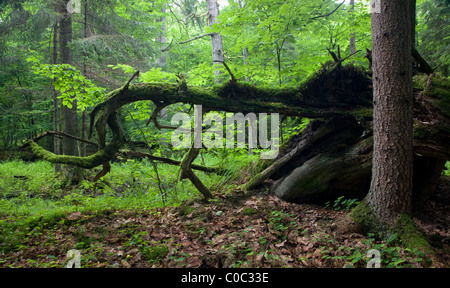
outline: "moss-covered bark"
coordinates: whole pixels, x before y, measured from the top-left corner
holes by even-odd
[[[398,239],[404,247],[413,250],[415,249],[420,250],[426,253],[433,253],[430,243],[426,239],[423,233],[418,228],[410,216],[406,214],[402,214],[394,223],[394,225],[389,226],[384,223],[380,223],[376,218],[367,201],[363,200],[358,206],[351,211],[350,215],[351,219],[355,222],[358,228],[359,232],[367,234],[368,233],[372,233],[382,238],[386,238],[396,233]]]
[[[383,229],[377,223],[375,216],[371,210],[369,205],[365,199],[360,202],[358,206],[353,209],[350,214],[351,219],[358,225],[360,231],[364,233],[373,232],[371,233],[377,232],[381,232]]]
[[[30,142],[29,144],[34,154],[38,157],[44,160],[52,163],[56,163],[76,166],[82,168],[89,169],[94,168],[101,165],[105,162],[110,161],[116,154],[120,146],[113,145],[109,145],[103,149],[99,150],[94,154],[86,157],[76,156],[61,155],[57,155],[43,148],[34,142]]]
[[[417,249],[427,253],[433,253],[430,243],[426,239],[423,234],[418,228],[413,221],[410,216],[406,214],[402,214],[398,219],[395,226],[391,228],[392,232],[397,234],[399,239],[400,239],[403,246],[412,250]]]
[[[102,103],[98,104],[91,113],[91,131],[97,135],[98,152],[88,157],[75,157],[54,155],[33,143],[33,150],[37,156],[54,163],[67,163],[85,168],[100,166],[114,157],[125,141],[122,129],[115,113],[124,105],[138,101],[153,101],[158,109],[176,103],[188,103],[200,105],[206,110],[248,113],[278,113],[289,116],[305,117],[328,120],[334,118],[337,122],[350,119],[360,121],[369,131],[372,112],[372,95],[371,80],[365,72],[352,66],[343,66],[339,63],[320,70],[297,87],[261,87],[239,82],[231,81],[218,86],[207,87],[189,86],[183,78],[177,83],[144,83],[133,85],[126,85],[122,88],[110,92]],[[418,107],[415,111],[418,135],[422,133],[418,130],[425,125],[424,129],[441,125],[443,129],[448,128],[449,119],[439,115],[447,115],[439,109],[447,107],[448,96],[444,95],[450,83],[448,79],[433,78],[429,81],[419,77],[416,81],[416,96],[423,97],[414,103]],[[416,142],[416,152],[425,155],[437,150],[440,157],[447,154],[450,140],[442,136],[437,144],[429,142],[436,135],[444,135],[433,133],[430,138],[428,133]],[[284,169],[292,171],[306,161],[304,160],[293,164],[289,157],[282,160],[276,159],[269,170],[260,174],[245,187],[250,189],[262,184],[266,179]],[[359,141],[348,142],[344,136],[342,143],[334,142],[334,150],[353,151],[352,146]],[[307,140],[310,144],[301,149],[306,150],[312,156],[310,147],[317,147],[315,154],[325,153],[316,142]],[[107,144],[106,137],[108,126],[112,133],[112,140]],[[361,140],[362,133],[350,138]],[[436,116],[439,123],[427,121]],[[333,180],[328,183],[330,187],[338,183]],[[432,116],[426,117],[431,113],[429,108],[434,106]],[[439,85],[440,89],[432,89],[432,85]],[[329,157],[342,156],[337,152]],[[428,93],[418,93],[426,89]],[[332,143],[329,138],[323,141]],[[364,132],[363,139],[368,135]],[[346,133],[353,133],[349,129]],[[336,170],[340,169],[338,164]],[[326,149],[331,148],[325,145]]]

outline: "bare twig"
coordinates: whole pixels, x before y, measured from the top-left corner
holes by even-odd
[[[155,125],[155,126],[158,130],[167,129],[185,131],[189,131],[193,132],[193,130],[191,129],[186,129],[179,127],[167,125],[163,125],[159,123],[157,117],[159,112],[167,106],[157,106],[150,117],[146,124],[147,127],[152,121]]]
[[[216,34],[215,32],[210,32],[212,33],[208,33],[197,36],[187,40],[175,43],[176,44],[185,44],[198,39],[208,36],[212,36]],[[169,51],[171,47],[173,44],[173,38],[169,46],[165,48],[161,49],[161,52],[165,52]]]
[[[181,161],[175,160],[173,159],[156,156],[153,155],[148,153],[135,151],[121,150],[120,151],[121,155],[124,157],[148,158],[150,160],[159,162],[171,165],[179,166],[181,163]],[[191,164],[191,168],[196,170],[201,171],[208,173],[214,173],[221,174],[226,172],[226,169],[224,169],[217,167],[211,167],[194,164]]]
[[[331,15],[337,11],[345,2],[345,0],[337,6],[333,11],[327,14],[323,15],[321,15],[309,18],[311,20],[317,19],[318,18],[327,17]]]
[[[37,142],[41,139],[48,136],[57,137],[65,137],[77,140],[78,141],[82,142],[96,146],[98,146],[98,144],[94,142],[84,139],[74,136],[64,132],[58,131],[47,131],[43,133],[42,133],[39,135],[23,144],[19,149],[23,149],[27,147],[28,146],[30,141]]]
[[[124,88],[124,90],[127,90],[130,84],[135,77],[139,76],[139,73],[141,72],[137,71],[136,71],[128,81],[125,85]]]
[[[232,79],[232,82],[236,82],[237,81],[234,75],[231,71],[227,64],[226,65],[225,61],[213,61],[217,63],[222,63],[230,75]]]
[[[212,33],[208,33],[200,35],[185,41],[179,42],[176,44],[185,44],[198,39],[208,36],[212,36],[216,34],[215,32],[210,32]]]

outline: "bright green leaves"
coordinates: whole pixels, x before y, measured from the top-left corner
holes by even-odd
[[[91,81],[84,77],[79,70],[72,66],[67,64],[52,65],[46,64],[41,64],[37,57],[31,56],[25,60],[33,64],[32,68],[35,74],[43,76],[54,80],[53,83],[54,89],[60,92],[59,98],[61,99],[63,105],[72,108],[74,100],[77,100],[77,109],[83,111],[88,107],[92,106],[96,103],[100,102],[103,98],[104,93],[104,89],[97,86]]]
[[[418,32],[418,36],[416,40],[419,44],[419,50],[430,64],[445,75],[448,75],[450,64],[450,37],[448,31],[450,31],[450,6],[447,0],[423,0],[417,2],[417,24],[416,31]]]
[[[217,25],[213,25],[213,32],[220,32],[224,39],[224,45],[228,59],[233,59],[234,68],[244,72],[245,76],[249,77],[251,82],[277,85],[296,85],[331,58],[327,53],[326,47],[335,51],[340,45],[342,58],[349,54],[349,38],[355,33],[357,49],[363,51],[371,46],[370,31],[370,16],[366,0],[356,1],[354,11],[350,12],[350,5],[334,1],[325,1],[313,0],[309,1],[287,0],[256,0],[254,1],[244,1],[246,5],[231,4],[219,14]],[[367,65],[366,60],[363,59],[364,53],[360,53],[352,59],[360,64]],[[247,58],[242,57],[244,48],[248,49]],[[237,60],[232,58],[242,58]]]
[[[163,71],[162,70],[161,68],[151,68],[149,71],[140,73],[139,78],[140,81],[145,83],[154,82],[163,82],[167,83],[172,82],[172,83],[176,82],[177,77],[175,73],[171,73]],[[121,64],[119,64],[115,66],[113,65],[107,65],[114,70],[118,69],[122,69],[125,74],[132,74],[137,70],[132,67],[132,66]]]
[[[173,73],[164,72],[161,68],[151,68],[150,70],[144,73],[141,73],[141,78],[140,76],[142,82],[175,82],[176,80],[176,75]]]
[[[109,68],[112,68],[112,70],[121,69],[122,69],[125,74],[129,73],[132,74],[136,71],[135,70],[132,66],[124,64],[117,64],[116,66],[112,65],[108,65]]]

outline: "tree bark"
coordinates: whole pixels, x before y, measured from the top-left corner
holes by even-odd
[[[66,9],[68,1],[63,1],[63,6],[61,12],[61,17],[59,25],[59,37],[60,59],[60,64],[72,64],[72,52],[70,46],[69,46],[72,41],[72,19],[70,13],[68,13]],[[63,117],[63,131],[68,134],[73,135],[78,135],[77,104],[75,100],[74,100],[71,108],[64,105],[62,109]],[[77,141],[70,138],[63,138],[63,155],[79,156]],[[66,167],[66,177],[69,184],[78,181],[80,176],[80,171],[75,167],[70,167]]]
[[[354,29],[352,27],[351,32],[351,36],[349,42],[349,46],[350,54],[354,54],[356,51],[356,41]],[[354,9],[355,5],[354,4],[354,0],[350,0],[350,12],[352,16],[353,18],[354,16]],[[352,19],[352,26],[354,25],[354,21]]]
[[[219,83],[220,81],[219,77],[220,73],[219,67],[220,67],[224,60],[223,44],[222,37],[219,33],[215,33],[211,35],[212,53],[212,58],[213,62],[215,79],[215,83]],[[210,27],[215,23],[219,12],[217,0],[207,0],[208,19],[208,23]]]
[[[416,0],[411,0],[410,3],[410,14],[411,20],[410,24],[411,30],[411,42],[414,47],[418,46],[417,45],[416,36],[416,15],[417,17],[416,10]]]
[[[53,130],[58,132],[59,128],[59,108],[58,93],[53,87]],[[59,22],[55,21],[53,33],[53,49],[52,62],[54,65],[58,64],[58,23]],[[56,155],[61,154],[61,141],[55,136],[53,143],[54,148],[53,150]],[[57,163],[55,166],[55,173],[61,173],[61,165]]]
[[[166,35],[167,25],[165,16],[163,16],[160,21],[162,23],[161,27],[161,31],[160,38],[161,47],[165,46],[166,42],[167,42]],[[162,51],[159,58],[158,62],[158,66],[164,69],[166,66],[166,51]],[[166,9],[164,6],[161,10],[161,12],[165,14],[166,13]]]
[[[368,203],[378,221],[389,226],[394,225],[399,216],[405,213],[410,215],[412,204],[413,162],[413,121],[412,114],[413,102],[412,83],[411,32],[410,1],[398,0],[380,1],[381,13],[372,13],[372,43],[374,102],[374,142],[372,168],[372,179],[369,193],[367,197]]]
[[[81,129],[81,135],[82,139],[86,139],[87,133],[86,134],[87,128],[87,111],[83,110],[82,114]],[[84,5],[84,38],[86,39],[88,36],[88,0],[85,0]],[[86,52],[84,52],[83,59],[83,74],[86,78],[87,74],[87,57]],[[83,157],[87,156],[87,147],[86,143],[83,143],[81,147],[81,156],[84,156]]]

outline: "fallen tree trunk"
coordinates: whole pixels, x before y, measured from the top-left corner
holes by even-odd
[[[325,122],[317,120],[311,123],[303,132],[293,139],[291,144],[285,149],[273,163],[250,180],[245,187],[248,191],[266,183],[275,195],[287,201],[297,202],[330,200],[342,196],[363,198],[369,189],[371,175],[373,139],[370,120],[357,122],[356,118],[350,119],[343,119],[333,118]],[[421,76],[415,78],[414,135],[414,182],[413,201],[416,209],[421,206],[434,190],[434,186],[444,167],[445,162],[450,158],[450,85],[449,79],[436,76]]]
[[[354,119],[332,119],[326,122],[318,120],[311,123],[294,141],[295,145],[291,145],[284,154],[259,175],[271,176],[266,179],[257,176],[250,181],[245,188],[250,189],[262,184],[264,180],[270,179],[271,189],[274,194],[287,201],[298,202],[332,197],[334,192],[349,195],[354,195],[361,191],[367,191],[368,179],[370,180],[372,144],[372,133],[366,133],[361,125]],[[258,183],[253,179],[259,179]]]
[[[116,116],[116,111],[124,105],[138,101],[152,101],[158,108],[177,103],[188,103],[200,105],[209,110],[248,113],[278,113],[290,116],[318,118],[343,117],[352,117],[356,115],[370,115],[371,104],[371,81],[366,76],[364,71],[351,65],[343,67],[340,62],[335,65],[329,65],[327,69],[322,69],[298,87],[285,88],[273,87],[259,87],[246,83],[231,81],[219,86],[207,87],[190,87],[181,75],[178,83],[146,83],[134,85],[130,85],[131,80],[138,74],[136,72],[125,86],[111,92],[106,96],[106,100],[94,107],[90,115],[90,137],[95,130],[97,136],[98,152],[88,157],[71,157],[63,155],[56,155],[44,149],[31,140],[27,142],[25,146],[29,145],[37,156],[53,163],[68,164],[84,168],[91,168],[101,165],[115,157],[119,150],[126,142],[122,128]],[[112,140],[106,144],[107,126],[112,131]]]
[[[335,195],[354,195],[367,192],[370,177],[372,145],[371,141],[372,93],[371,81],[367,73],[352,66],[343,66],[339,62],[326,66],[298,87],[289,88],[257,87],[253,85],[231,81],[220,86],[208,87],[190,87],[181,76],[178,83],[145,83],[134,85],[129,85],[131,81],[122,88],[109,93],[105,101],[97,105],[91,114],[91,133],[95,130],[97,136],[98,152],[88,157],[79,157],[56,155],[47,151],[32,141],[28,143],[37,156],[54,163],[70,164],[85,168],[92,168],[109,162],[126,142],[120,124],[115,116],[118,109],[127,104],[138,101],[153,101],[158,109],[176,103],[188,103],[201,105],[208,110],[249,113],[279,113],[284,115],[320,119],[312,122],[304,132],[292,141],[284,151],[269,167],[251,179],[245,188],[250,190],[269,183],[273,192],[281,198],[290,201],[299,201],[328,197]],[[441,164],[450,158],[449,119],[450,112],[449,79],[432,76],[417,76],[415,80],[415,104],[414,108],[415,128],[415,151],[419,158],[416,163],[428,163],[427,171],[438,171]],[[208,189],[196,181],[191,164],[196,155],[191,148],[190,153],[192,157],[187,157],[180,164],[183,169],[181,177],[190,179],[203,193],[207,198],[212,196]],[[106,144],[106,136],[107,126],[112,132],[112,140]],[[429,181],[417,179],[416,183],[427,186]],[[428,174],[425,178],[430,179],[432,175]]]

